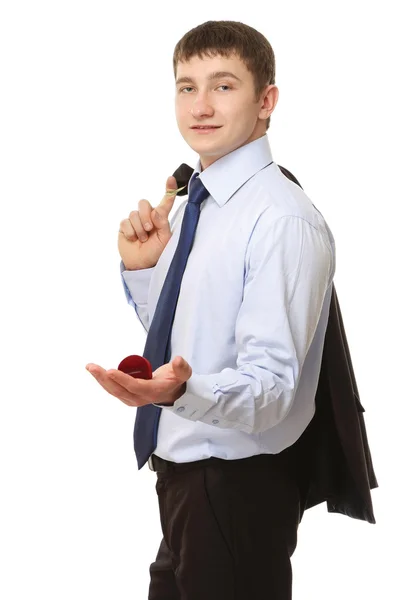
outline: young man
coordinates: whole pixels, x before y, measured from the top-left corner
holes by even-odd
[[[192,29],[178,42],[173,56],[176,85],[176,115],[179,132],[200,157],[189,183],[189,199],[168,219],[176,195],[167,193],[155,210],[146,199],[120,224],[119,241],[123,279],[127,296],[147,332],[166,297],[157,304],[178,244],[185,212],[200,183],[204,193],[195,236],[182,277],[170,339],[171,359],[154,371],[152,380],[135,379],[116,370],[105,370],[91,363],[87,368],[107,391],[132,407],[161,406],[154,451],[148,464],[156,470],[161,522],[164,536],[155,562],[151,564],[149,600],[247,600],[251,599],[290,600],[292,596],[292,574],[290,558],[297,544],[297,530],[303,510],[291,455],[312,418],[335,267],[335,246],[330,230],[303,190],[285,177],[273,160],[266,131],[278,99],[273,50],[265,37],[251,27],[235,22],[209,22]],[[135,436],[140,436],[146,421],[136,421]],[[177,190],[175,177],[167,178],[167,188]]]

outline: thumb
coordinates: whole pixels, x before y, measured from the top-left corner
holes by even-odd
[[[191,377],[192,373],[192,369],[187,361],[181,356],[178,356],[173,359],[172,363],[172,367],[176,376],[183,381],[187,381]]]

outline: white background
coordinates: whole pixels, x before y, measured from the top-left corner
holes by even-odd
[[[394,1],[290,2],[246,1],[233,8],[233,2],[148,2],[71,0],[25,2],[7,0],[1,4],[0,23],[1,312],[0,531],[1,557],[0,596],[5,600],[36,598],[43,600],[147,599],[149,564],[154,560],[161,538],[154,473],[145,468],[138,472],[132,444],[135,411],[107,394],[84,368],[89,361],[113,369],[126,354],[142,354],[146,335],[123,294],[116,241],[119,224],[143,197],[158,204],[167,178],[182,161],[194,165],[196,157],[181,138],[175,123],[172,60],[174,46],[186,31],[209,19],[235,19],[256,27],[268,38],[275,52],[280,96],[268,130],[274,161],[292,171],[333,230],[337,247],[337,269],[335,278],[366,421],[369,442],[380,487],[372,492],[377,524],[372,525],[327,512],[324,504],[307,511],[299,528],[298,546],[293,558],[293,600],[397,598],[399,433],[398,384],[399,321],[397,212],[399,145],[399,45]]]

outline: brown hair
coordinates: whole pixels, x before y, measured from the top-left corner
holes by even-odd
[[[219,55],[226,57],[236,54],[244,63],[253,76],[256,102],[259,98],[262,90],[268,85],[275,84],[275,58],[273,50],[269,42],[260,32],[248,25],[235,21],[208,21],[187,32],[175,46],[173,57],[173,70],[176,79],[177,66],[178,62],[186,62],[196,55],[203,59],[203,56],[212,57]],[[266,121],[266,130],[268,130],[271,116]]]

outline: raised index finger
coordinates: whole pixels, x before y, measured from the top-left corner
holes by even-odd
[[[165,193],[165,196],[175,196],[179,191],[183,190],[183,189],[188,186],[185,185],[177,189],[167,189]]]
[[[167,180],[166,185],[166,190],[164,196],[156,209],[161,208],[162,210],[161,212],[167,216],[168,216],[172,208],[175,199],[178,192],[184,189],[187,186],[180,187],[182,188],[177,188],[177,184],[176,180],[174,176],[170,176]]]

